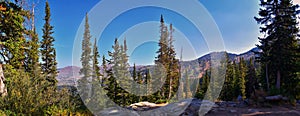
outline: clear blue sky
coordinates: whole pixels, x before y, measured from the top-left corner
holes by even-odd
[[[201,34],[189,20],[183,17],[176,12],[161,8],[155,7],[143,7],[130,10],[122,14],[113,20],[107,27],[101,35],[98,45],[101,55],[106,55],[108,50],[110,50],[115,37],[123,39],[125,36],[129,46],[134,46],[135,42],[140,38],[144,40],[157,40],[159,36],[159,24],[160,16],[162,13],[167,24],[172,23],[175,28],[175,47],[179,58],[181,46],[188,47],[181,44],[191,45],[197,51],[196,56],[188,55],[190,48],[184,48],[183,59],[186,60],[190,60],[210,52]],[[203,4],[215,20],[223,37],[226,50],[233,53],[241,53],[251,49],[258,43],[257,37],[259,36],[258,26],[253,18],[257,14],[259,6],[258,0],[199,0],[199,2]],[[70,1],[66,0],[49,0],[52,18],[51,23],[54,27],[55,46],[57,53],[58,66],[59,68],[71,65],[79,65],[77,64],[72,64],[72,53],[74,40],[78,29],[85,16],[85,13],[90,11],[100,0],[74,0]],[[136,47],[136,49],[129,49],[130,61],[131,65],[134,62],[138,64],[151,64],[157,49],[157,42],[147,42]],[[36,23],[39,35],[41,38],[42,34],[41,30],[43,23],[45,0],[40,0],[37,5],[36,14]],[[99,11],[99,13],[110,13],[110,11]],[[118,7],[113,5],[111,7],[112,10]],[[170,4],[176,4],[176,0],[174,2]],[[190,11],[194,13],[198,11]],[[102,21],[100,17],[98,21]],[[93,39],[96,37],[92,35]]]

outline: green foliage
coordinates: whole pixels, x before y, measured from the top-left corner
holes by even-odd
[[[40,77],[31,78],[33,77],[31,77],[23,71],[19,69],[15,69],[11,66],[6,64],[5,68],[4,73],[7,80],[8,95],[4,97],[2,102],[1,109],[6,109],[19,114],[19,113],[24,114],[41,114],[43,109],[44,108],[50,105],[55,102],[58,102],[54,99],[50,99],[50,95],[55,94],[54,91],[41,89],[46,85],[44,80]]]
[[[23,25],[25,15],[26,17],[27,11],[23,10],[21,7],[16,4],[9,1],[3,1],[5,2],[0,2],[0,5],[6,8],[6,10],[1,10],[0,13],[0,18],[1,16],[0,23],[0,33],[3,33],[7,36],[1,37],[1,45],[3,45],[3,47],[0,52],[1,59],[3,63],[5,63],[9,64],[18,69],[23,67],[23,63],[21,62],[25,60],[25,54],[24,56],[25,48],[25,43],[26,41],[23,35],[24,34],[26,30],[24,26]]]
[[[205,94],[203,91],[204,90],[200,90],[196,92],[194,97],[198,99],[203,99]]]
[[[158,99],[158,100],[153,103],[159,104],[168,102],[167,101],[167,100],[162,99]]]
[[[6,85],[8,89],[8,95],[3,98],[1,105],[1,109],[4,109],[9,110],[16,113],[27,114],[40,113],[42,109],[41,108],[46,106],[47,105],[42,96],[43,94],[40,88],[37,88],[40,86],[44,84],[43,81],[36,84],[34,83],[39,81],[35,80],[31,81],[30,77],[23,71],[16,69],[9,65],[6,65],[5,68],[4,72],[5,76],[7,79],[7,83]],[[36,85],[37,86],[32,86],[32,85]]]

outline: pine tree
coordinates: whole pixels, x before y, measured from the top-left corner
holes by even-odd
[[[147,81],[145,81],[147,85],[147,101],[152,101],[152,100],[154,96],[153,96],[149,93],[152,93],[153,90],[151,89],[153,88],[151,75],[150,76],[150,71],[148,68],[146,72],[146,78],[145,76],[146,80]]]
[[[136,69],[136,65],[135,62],[133,66],[133,70],[132,77],[135,82],[137,79],[137,73]]]
[[[45,23],[42,30],[43,30],[43,38],[41,42],[41,47],[42,63],[41,65],[43,73],[47,76],[47,81],[48,81],[50,86],[56,86],[57,84],[56,75],[57,77],[57,63],[55,59],[56,59],[54,44],[53,43],[55,40],[52,35],[54,33],[53,30],[53,26],[51,26],[50,21],[51,20],[50,17],[51,16],[50,11],[50,7],[48,2],[46,2],[45,10],[45,14],[46,14],[44,19],[45,21]]]
[[[92,101],[88,102],[90,106],[99,106],[97,107],[92,107],[93,109],[93,111],[101,110],[102,109],[106,106],[106,102],[103,95],[105,94],[104,88],[103,90],[102,88],[103,84],[102,84],[104,76],[105,75],[100,73],[100,69],[98,59],[100,56],[98,51],[97,42],[96,38],[95,37],[93,48],[93,56],[92,54],[93,59],[92,68],[93,66],[92,75],[92,80],[91,84],[92,88],[91,100]],[[102,66],[103,66],[106,71],[106,64],[105,60],[103,60]],[[103,59],[105,59],[104,55],[103,58]],[[99,109],[96,109],[97,108]]]
[[[220,98],[223,100],[229,101],[234,99],[235,95],[234,97],[234,78],[233,80],[234,75],[233,77],[234,73],[233,75],[234,68],[232,63],[229,59],[229,56],[230,55],[226,54],[226,64],[227,62],[226,68],[227,66],[226,71],[225,79],[224,84],[224,85],[221,92]]]
[[[80,74],[84,75],[85,80],[86,79],[91,76],[91,63],[90,65],[92,57],[91,54],[91,45],[90,41],[91,37],[89,27],[88,19],[88,15],[86,13],[85,23],[85,27],[82,43],[82,52],[81,56],[82,68],[80,70]]]
[[[233,75],[233,81],[234,85],[233,83],[233,88],[234,92],[233,90],[234,95],[233,93],[234,98],[238,98],[236,97],[240,95],[240,86],[239,85],[240,81],[239,83],[240,71],[239,66],[234,60],[233,62],[233,68],[234,66]]]
[[[137,80],[138,84],[143,84],[143,81],[141,72],[139,71],[137,74]],[[138,101],[141,102],[142,100],[142,96],[139,96]],[[142,89],[140,85],[138,88],[139,93],[141,93],[141,89]]]
[[[102,76],[100,72],[100,67],[98,66],[99,64],[98,58],[100,57],[98,50],[96,37],[94,42],[93,49],[93,60],[92,58],[93,62],[92,65],[93,63],[93,74],[92,72],[93,76],[92,74],[93,79],[100,78]],[[101,78],[100,80],[102,80]]]
[[[243,58],[240,58],[239,66],[240,76],[238,79],[239,80],[238,84],[239,82],[239,88],[240,92],[239,90],[240,94],[238,95],[241,95],[244,100],[246,97],[246,84],[245,86],[246,82],[245,80],[247,71],[246,63]]]
[[[121,83],[120,84],[122,88],[122,97],[123,101],[122,103],[124,106],[128,104],[130,102],[126,101],[126,98],[129,98],[130,96],[128,92],[126,90],[132,89],[131,88],[131,78],[129,70],[129,66],[130,67],[128,62],[127,49],[128,51],[127,46],[126,40],[125,38],[122,46],[121,44],[120,61],[120,67],[117,72],[120,76],[119,75],[119,80],[123,80],[119,82]]]
[[[135,62],[133,66],[132,79],[132,86],[131,90],[134,91],[136,91],[136,86],[135,88],[134,83],[136,83],[138,79],[137,78],[137,74]],[[132,95],[131,100],[132,103],[134,103],[138,102],[138,99],[136,95]]]
[[[36,69],[40,69],[38,70],[41,71],[40,67],[39,58],[39,46],[40,48],[38,34],[36,32],[35,22],[34,5],[32,5],[32,8],[30,12],[29,13],[30,15],[25,18],[27,19],[26,22],[32,24],[28,27],[27,28],[31,30],[26,31],[26,34],[28,39],[26,47],[27,47],[26,51],[25,52],[25,56],[26,56],[24,64],[25,66],[25,71],[29,73],[31,77],[37,76],[41,73],[34,70]]]
[[[297,23],[296,21],[298,12],[297,11],[298,5],[293,5],[291,0],[273,0],[265,1],[261,0],[261,8],[259,12],[259,17],[255,18],[258,23],[262,25],[261,28],[261,33],[265,33],[267,35],[263,38],[259,38],[261,45],[257,46],[263,51],[257,54],[259,54],[258,60],[262,63],[262,66],[266,67],[264,71],[269,78],[271,84],[279,90],[283,84],[286,90],[285,94],[293,95],[294,94],[292,87],[296,85],[297,78],[295,78],[295,72],[297,72],[297,46],[297,35],[299,31],[297,27]],[[271,66],[273,68],[267,68]]]
[[[82,67],[80,70],[80,74],[84,76],[82,78],[78,80],[78,84],[80,89],[79,91],[84,102],[88,102],[91,95],[90,81],[92,76],[92,68],[91,64],[92,60],[91,49],[91,43],[90,41],[91,37],[89,27],[90,29],[88,19],[88,14],[86,14],[85,22],[85,26],[82,43],[82,47],[81,62]]]
[[[1,48],[0,54],[2,62],[3,63],[9,64],[13,66],[14,68],[18,69],[23,68],[25,57],[25,43],[26,41],[24,35],[27,30],[26,29],[23,25],[24,21],[25,21],[24,17],[27,15],[27,11],[23,10],[21,6],[20,6],[15,3],[9,1],[5,1],[0,3],[0,4],[4,9],[0,11],[0,17],[1,15],[0,24],[1,41],[0,43],[2,47]]]
[[[170,78],[169,76],[169,92],[168,99],[171,99],[172,95],[174,95],[178,89],[179,85],[180,72],[179,71],[180,67],[179,66],[179,61],[180,60],[176,59],[176,54],[175,49],[173,44],[174,40],[173,35],[174,30],[172,24],[170,24],[169,38],[168,43],[169,41],[168,46],[168,55],[170,63],[169,66],[170,69],[168,70],[170,71],[169,74]]]
[[[202,79],[201,88],[205,94],[208,88],[208,86],[210,82],[210,77],[209,73],[211,73],[207,70],[206,70],[204,75]]]
[[[125,45],[126,47],[126,41],[124,41],[124,45],[125,46],[119,44],[118,39],[115,39],[114,45],[112,46],[113,50],[112,52],[109,52],[109,56],[112,58],[109,60],[109,64],[111,65],[111,70],[109,70],[108,75],[110,76],[108,80],[108,85],[109,87],[107,88],[109,92],[108,93],[109,95],[114,101],[116,103],[123,106],[127,104],[127,101],[124,99],[127,98],[129,96],[128,92],[124,91],[127,89],[131,89],[128,87],[130,87],[129,83],[130,81],[128,69],[129,67],[128,61],[128,57],[126,54]]]
[[[41,72],[36,72],[35,74],[35,69],[40,68],[39,59],[39,46],[38,41],[39,43],[38,36],[35,30],[32,32],[31,33],[31,40],[29,40],[28,44],[28,48],[26,52],[27,58],[26,56],[25,65],[26,65],[25,70],[31,74],[33,74],[30,76],[39,75],[40,73]]]
[[[161,15],[160,35],[159,46],[159,50],[155,53],[157,53],[157,56],[155,62],[156,65],[162,65],[165,70],[164,74],[166,75],[166,79],[164,84],[162,88],[161,89],[160,93],[163,99],[165,99],[170,100],[170,99],[175,93],[179,86],[179,60],[175,58],[176,56],[175,50],[173,44],[174,39],[173,37],[173,33],[174,31],[171,23],[170,28],[170,30],[168,30],[167,26],[166,26],[162,15]]]
[[[107,81],[108,76],[107,73],[108,68],[107,65],[107,60],[103,54],[102,59],[102,64],[101,65],[103,69],[102,70],[102,75],[101,82],[102,86],[106,86],[104,85],[105,81]]]
[[[257,87],[257,83],[256,72],[254,65],[253,58],[250,58],[248,68],[246,69],[248,69],[246,77],[246,97],[249,98],[253,92],[254,92]]]
[[[165,25],[164,20],[162,14],[161,17],[160,24],[161,22],[160,29],[160,36],[159,45],[159,49],[156,53],[159,55],[156,57],[155,64],[158,65],[164,66],[164,68],[166,72],[164,72],[165,74],[169,72],[169,67],[168,50],[168,38],[169,36],[167,27]],[[168,83],[169,85],[168,81],[169,83],[168,73],[166,79],[164,86],[161,89],[160,93],[163,99],[167,98],[166,97],[165,94],[169,88]]]

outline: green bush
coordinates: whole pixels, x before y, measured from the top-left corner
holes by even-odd
[[[48,99],[45,99],[45,95],[40,87],[44,86],[44,85],[43,81],[37,80],[34,78],[30,78],[29,75],[24,72],[25,71],[13,69],[13,67],[9,65],[5,66],[4,74],[7,80],[6,85],[8,94],[6,95],[8,96],[3,97],[1,101],[0,109],[6,109],[17,114],[34,114],[38,115],[42,112],[41,109],[45,107],[46,107]]]
[[[268,94],[272,96],[274,95],[278,95],[283,94],[281,92],[283,91],[276,89],[278,88],[272,87],[271,88]]]
[[[160,100],[155,101],[156,104],[165,103],[168,101],[163,99],[158,99]]]
[[[5,66],[4,74],[6,78],[7,96],[0,98],[0,115],[25,115],[23,114],[30,115],[59,115],[80,114],[91,115],[87,109],[83,109],[86,111],[79,111],[84,105],[77,96],[74,96],[70,90],[64,88],[59,90],[52,86],[46,85],[46,80],[44,76],[38,76],[30,77],[29,74],[22,70],[18,70],[9,65]]]
[[[195,93],[195,98],[199,99],[203,99],[205,94],[204,95],[203,90],[199,90],[201,91]]]

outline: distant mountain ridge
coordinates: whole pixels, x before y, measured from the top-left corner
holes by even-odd
[[[80,69],[80,67],[74,66],[66,66],[68,67],[60,68],[58,70],[59,72],[57,77],[58,83],[58,85],[75,85],[75,80],[80,78],[80,73],[79,75]]]
[[[80,73],[79,75],[80,67],[74,66],[66,66],[68,67],[60,68],[58,69],[59,73],[57,77],[58,83],[58,85],[75,85],[75,81],[80,78]],[[201,78],[205,71],[206,70],[210,68],[210,63],[211,55],[221,55],[225,53],[225,51],[222,52],[212,52],[208,54],[202,56],[194,60],[188,61],[183,61],[182,60],[181,65],[196,65],[198,64],[200,66],[194,66],[198,69],[194,69],[200,72],[195,72],[195,73],[199,73],[198,78]],[[240,54],[228,53],[227,53],[229,56],[229,58],[231,61],[236,60],[240,58],[244,58],[245,60],[249,60],[250,58],[254,58],[255,54],[252,52],[260,50],[256,47],[246,52]],[[150,65],[146,66],[136,66],[138,71],[140,70],[142,71],[146,69],[146,67],[152,66]],[[132,71],[133,67],[130,67],[130,71]],[[100,66],[101,70],[102,72],[102,68]]]

